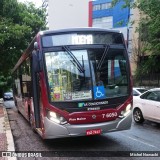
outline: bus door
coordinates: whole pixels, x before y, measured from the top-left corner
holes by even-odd
[[[40,88],[39,77],[40,79],[39,75],[38,70],[39,72],[38,56],[37,51],[34,50],[32,53],[32,58],[31,65],[32,71],[31,69],[32,73],[32,80],[33,96],[34,115],[36,128],[41,128],[41,124],[40,121],[41,123],[40,108],[40,99],[41,101],[40,97],[41,93],[40,95]]]

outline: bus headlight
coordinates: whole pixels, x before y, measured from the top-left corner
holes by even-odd
[[[48,111],[47,115],[48,119],[49,119],[54,122],[60,124],[64,125],[65,124],[67,123],[66,119],[62,116],[57,113],[56,113],[52,111]]]
[[[120,116],[119,114],[119,118],[123,118],[127,116],[131,111],[132,109],[132,105],[130,104],[128,104],[126,108],[123,110],[122,109]]]

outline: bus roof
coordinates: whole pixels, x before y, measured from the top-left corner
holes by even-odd
[[[29,56],[29,54],[32,49],[34,45],[35,40],[36,42],[36,37],[44,35],[54,34],[58,33],[61,34],[65,33],[78,32],[84,32],[88,31],[101,32],[119,33],[121,33],[120,31],[116,30],[107,29],[99,28],[90,27],[87,27],[83,28],[69,28],[65,29],[53,30],[46,30],[38,32],[37,34],[32,41],[26,50],[25,50],[20,58],[17,63],[12,70],[12,73],[19,67],[24,60],[25,59]]]
[[[13,73],[21,64],[29,55],[29,54],[32,49],[34,45],[34,43],[38,34],[37,34],[29,45],[27,49],[23,52],[20,58],[12,70],[11,73]]]
[[[53,34],[58,33],[63,34],[61,33],[74,32],[81,32],[85,31],[83,32],[88,31],[103,32],[119,33],[120,33],[122,32],[118,30],[106,29],[102,28],[88,27],[84,27],[82,28],[72,28],[62,29],[52,30],[48,30],[40,31],[39,34],[42,35]]]

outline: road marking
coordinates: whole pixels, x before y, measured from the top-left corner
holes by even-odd
[[[151,147],[155,148],[159,150],[159,148],[153,145],[142,141],[138,139],[133,138],[129,136],[124,135],[126,136],[122,135],[124,134],[119,133],[120,135],[126,137],[130,139],[141,143]]]

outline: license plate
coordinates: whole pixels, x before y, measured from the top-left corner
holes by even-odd
[[[96,135],[101,134],[101,129],[94,129],[90,130],[86,130],[86,135]]]

